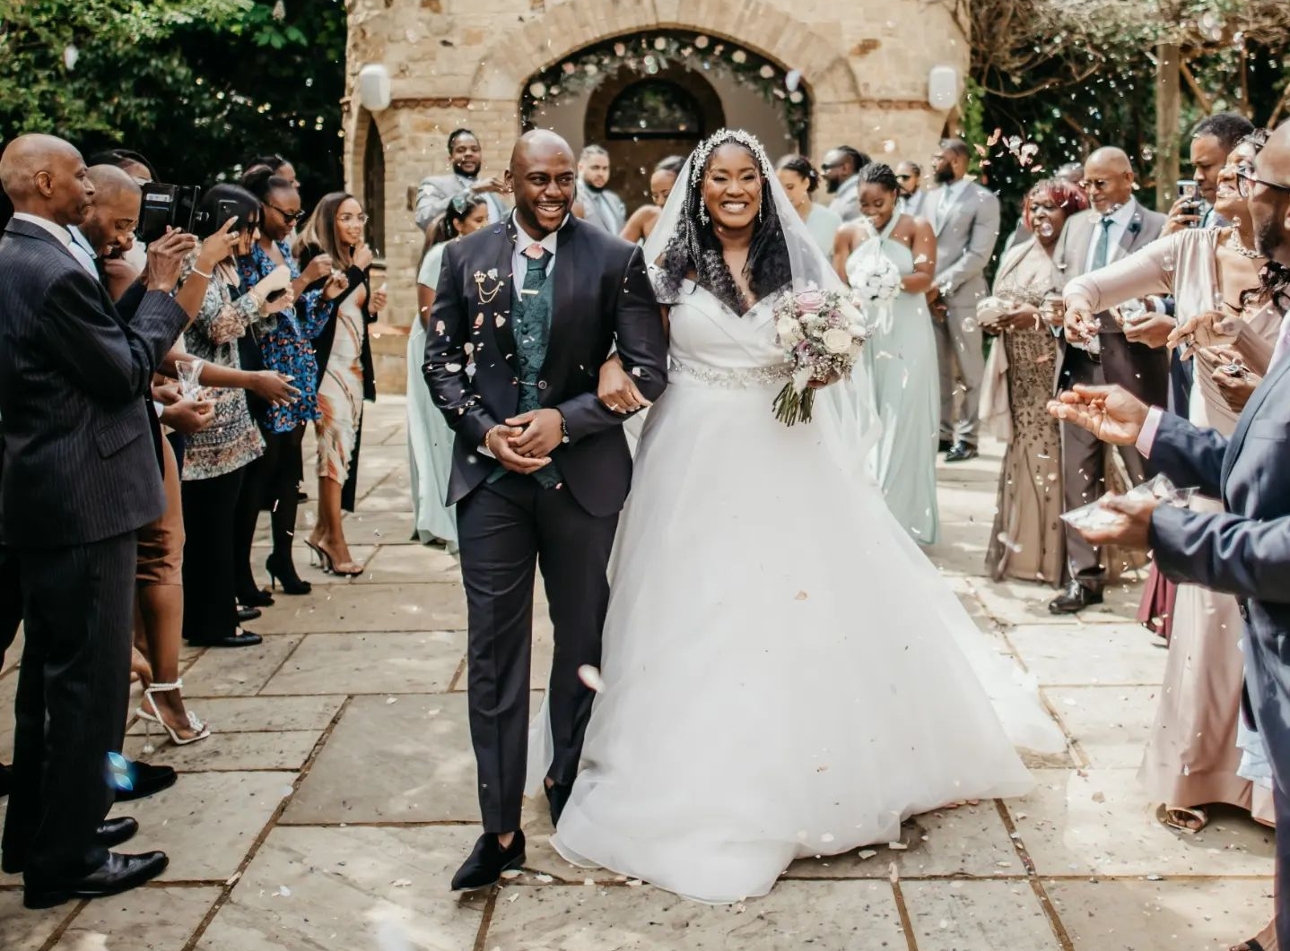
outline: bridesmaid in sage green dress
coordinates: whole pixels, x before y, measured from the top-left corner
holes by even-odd
[[[444,252],[448,243],[488,224],[488,204],[483,197],[464,194],[452,198],[445,212],[426,229],[431,245],[424,254],[418,273],[418,314],[410,329],[407,359],[407,388],[408,438],[414,523],[413,538],[425,544],[440,545],[455,553],[458,539],[454,511],[445,504],[451,467],[454,436],[439,410],[433,405],[422,371],[427,334]]]
[[[897,181],[891,167],[877,163],[865,167],[860,176],[859,197],[863,218],[842,227],[835,245],[835,267],[855,287],[882,256],[894,264],[902,277],[902,290],[878,321],[864,352],[883,432],[870,463],[892,513],[918,543],[929,545],[938,541],[939,529],[935,464],[939,422],[939,385],[934,334],[924,295],[932,283],[937,262],[934,231],[926,220],[897,212]]]

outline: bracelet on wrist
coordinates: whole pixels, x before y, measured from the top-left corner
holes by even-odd
[[[202,271],[195,266],[194,266],[190,272],[209,280],[207,281],[213,280],[213,273],[209,273]]]

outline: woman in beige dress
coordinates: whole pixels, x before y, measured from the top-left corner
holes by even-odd
[[[992,579],[1014,578],[1062,586],[1065,561],[1065,534],[1060,517],[1063,505],[1059,426],[1045,407],[1053,392],[1058,344],[1043,316],[1045,299],[1060,291],[1063,279],[1051,256],[1067,217],[1087,207],[1085,194],[1066,182],[1047,180],[1036,184],[1026,196],[1023,220],[1032,237],[1006,251],[995,277],[994,294],[978,309],[983,330],[996,336],[989,360],[981,408],[983,425],[1008,444],[1000,477],[995,521],[987,554],[987,568]]]
[[[317,525],[306,542],[326,572],[349,576],[361,574],[363,566],[352,559],[343,531],[342,508],[354,511],[354,479],[364,400],[375,400],[374,371],[367,328],[385,304],[385,288],[371,289],[370,272],[374,255],[363,239],[367,217],[357,199],[344,191],[323,196],[297,241],[297,253],[303,269],[315,255],[329,255],[332,269],[344,273],[346,285],[313,343],[318,369],[317,471],[319,482]]]
[[[1266,261],[1255,252],[1250,214],[1235,184],[1237,162],[1251,162],[1262,142],[1252,137],[1234,150],[1219,178],[1216,211],[1234,226],[1214,229],[1189,229],[1171,235],[1102,270],[1073,280],[1065,290],[1066,305],[1096,313],[1153,294],[1172,294],[1186,335],[1211,346],[1197,348],[1195,382],[1188,411],[1191,422],[1231,435],[1237,416],[1229,372],[1236,353],[1229,346],[1251,336],[1270,345],[1278,333],[1280,317],[1257,296],[1258,272]],[[1207,824],[1206,805],[1223,802],[1250,811],[1256,819],[1270,825],[1274,816],[1270,791],[1238,776],[1241,754],[1236,742],[1244,668],[1239,643],[1244,628],[1235,598],[1193,585],[1179,586],[1166,672],[1158,711],[1139,776],[1150,793],[1165,803],[1160,817],[1168,826],[1193,834]],[[1221,512],[1221,502],[1197,498],[1193,508]],[[1133,333],[1135,321],[1127,319],[1125,328]]]

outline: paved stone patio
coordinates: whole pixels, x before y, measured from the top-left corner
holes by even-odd
[[[1074,620],[1054,620],[1044,610],[1049,591],[1024,584],[993,584],[981,577],[982,556],[991,526],[999,452],[940,474],[945,540],[931,555],[982,627],[1037,675],[1072,741],[1070,758],[1034,763],[1040,786],[1024,800],[980,804],[918,817],[903,830],[907,850],[797,862],[771,896],[732,907],[710,907],[566,865],[549,849],[546,809],[530,809],[530,869],[494,894],[460,901],[448,895],[448,881],[475,838],[476,803],[464,697],[465,608],[454,560],[440,551],[411,544],[403,401],[386,397],[369,411],[362,454],[362,502],[347,523],[349,539],[368,572],[348,582],[301,568],[316,587],[309,597],[280,599],[252,628],[267,637],[257,650],[184,652],[186,696],[217,732],[210,740],[180,750],[165,743],[148,758],[183,770],[177,787],[120,811],[137,816],[143,827],[134,847],[166,849],[172,862],[163,880],[127,895],[40,912],[24,911],[17,879],[0,876],[0,948],[4,951],[248,951],[322,949],[341,951],[678,951],[682,949],[865,951],[1194,951],[1223,948],[1260,930],[1271,911],[1271,833],[1243,817],[1220,811],[1204,834],[1185,838],[1163,829],[1134,777],[1166,655],[1132,619],[1137,589],[1112,592],[1106,606]],[[16,673],[12,659],[0,679],[0,759],[8,759]],[[538,623],[533,688],[540,688],[550,656],[549,623]],[[132,724],[126,752],[142,756],[143,729]],[[313,522],[312,502],[302,510],[302,525]]]

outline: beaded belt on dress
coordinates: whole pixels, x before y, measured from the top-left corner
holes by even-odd
[[[670,372],[695,379],[714,386],[740,388],[777,384],[789,379],[793,374],[793,364],[787,363],[771,366],[739,368],[696,367],[671,359]]]

